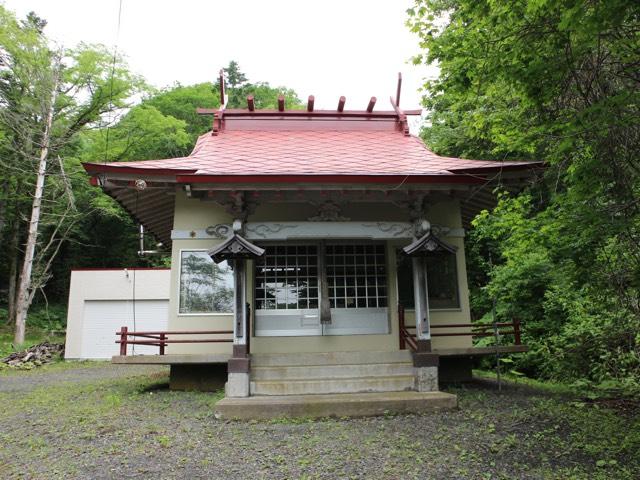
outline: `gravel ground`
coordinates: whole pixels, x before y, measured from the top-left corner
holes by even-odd
[[[221,394],[168,391],[167,370],[162,368],[106,365],[72,368],[50,373],[26,372],[0,378],[0,478],[58,478],[101,479],[105,478],[322,479],[344,478],[363,479],[536,479],[543,478],[610,479],[639,478],[640,419],[637,411],[619,411],[547,391],[510,387],[500,394],[487,382],[447,390],[460,396],[460,410],[419,416],[409,415],[357,419],[279,420],[268,422],[247,422],[219,421],[213,415],[213,407]]]
[[[117,379],[140,375],[150,375],[160,373],[168,373],[168,367],[139,365],[113,365],[105,362],[104,365],[89,364],[85,365],[79,364],[78,368],[71,368],[58,371],[41,371],[37,370],[4,376],[0,376],[0,392],[27,392],[39,388],[64,384],[89,384],[99,380]]]

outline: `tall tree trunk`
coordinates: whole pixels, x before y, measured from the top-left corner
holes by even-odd
[[[19,259],[21,258],[18,249],[20,234],[20,225],[19,216],[16,215],[12,229],[11,236],[8,249],[10,258],[10,264],[8,286],[8,315],[7,324],[15,324],[16,316],[18,272]]]
[[[0,246],[2,243],[3,237],[6,224],[6,216],[8,200],[9,184],[10,186],[9,180],[5,179],[2,184],[0,196]]]
[[[45,117],[45,126],[41,146],[36,186],[33,199],[32,209],[20,278],[19,288],[17,293],[16,320],[14,340],[15,344],[22,344],[25,338],[26,316],[31,303],[32,271],[39,225],[46,173],[52,123],[58,85],[58,78],[60,66],[58,61],[54,66],[53,86]]]

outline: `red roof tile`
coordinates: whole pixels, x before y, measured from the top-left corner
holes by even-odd
[[[217,135],[205,134],[199,138],[190,156],[172,159],[104,164],[86,164],[88,171],[100,171],[99,166],[108,166],[108,170],[113,172],[117,166],[146,170],[161,170],[166,174],[174,170],[178,173],[187,171],[199,175],[280,175],[365,175],[369,176],[402,175],[450,175],[463,172],[510,167],[524,167],[538,162],[502,162],[469,160],[439,156],[427,149],[422,140],[414,136],[409,136],[396,129],[388,128],[383,130],[376,126],[368,129],[360,122],[351,129],[350,125],[341,125],[334,130],[328,123],[316,129],[317,121],[296,125],[296,128],[286,129],[288,125],[282,121],[282,129],[273,128],[276,121],[263,124],[265,128],[237,129],[227,128]]]

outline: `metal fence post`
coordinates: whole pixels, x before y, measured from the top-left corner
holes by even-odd
[[[128,328],[128,327],[124,326],[122,326],[120,332],[120,355],[122,356],[126,356],[127,354]]]

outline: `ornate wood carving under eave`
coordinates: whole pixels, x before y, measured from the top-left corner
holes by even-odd
[[[253,214],[258,204],[256,200],[248,198],[247,192],[242,191],[233,191],[224,193],[224,198],[212,198],[205,194],[207,192],[198,192],[201,196],[199,197],[201,201],[211,201],[223,207],[226,213],[228,213],[232,218],[241,220],[245,222],[249,215]]]
[[[282,230],[294,228],[296,225],[288,223],[247,223],[245,226],[245,230],[249,238],[267,238],[276,234],[280,233]]]
[[[403,222],[394,223],[390,222],[378,222],[374,223],[363,223],[362,225],[366,227],[374,227],[385,233],[389,235],[389,238],[408,238],[412,236],[413,230],[413,225],[409,223]]]
[[[244,224],[246,238],[252,240],[279,240],[302,239],[326,239],[333,238],[337,239],[362,238],[386,240],[395,239],[410,239],[414,237],[414,225],[408,222],[382,222],[248,222]],[[223,238],[231,234],[231,225],[219,224],[206,229],[182,230],[172,230],[171,235],[171,240],[185,240],[192,239],[197,240]],[[451,228],[432,224],[431,229],[436,235],[451,238],[464,238],[464,228]],[[224,231],[228,232],[223,236],[217,236]]]
[[[341,215],[341,206],[330,200],[328,200],[318,206],[318,214],[314,216],[308,218],[308,221],[314,222],[336,222],[349,221],[350,219]]]

